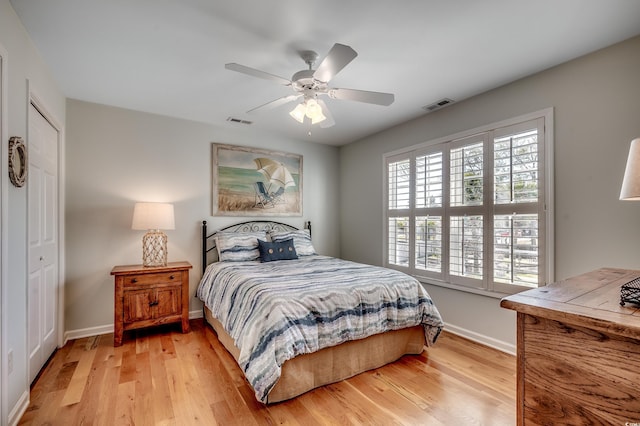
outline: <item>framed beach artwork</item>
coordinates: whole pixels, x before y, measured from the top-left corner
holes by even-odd
[[[212,158],[212,196],[214,216],[302,216],[302,177],[303,157],[299,155],[248,147],[213,143]]]

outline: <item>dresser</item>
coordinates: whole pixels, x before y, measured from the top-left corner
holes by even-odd
[[[620,289],[622,285],[640,276],[640,271],[608,268],[603,268],[540,288],[534,289],[504,298],[500,306],[517,311],[517,425],[596,424],[611,424],[620,425],[640,423],[640,306],[629,303],[620,306]]]
[[[124,331],[169,323],[180,322],[183,334],[189,332],[189,270],[193,266],[188,262],[170,262],[164,267],[144,267],[140,265],[133,265],[115,266],[110,273],[114,278],[114,346],[121,346]]]

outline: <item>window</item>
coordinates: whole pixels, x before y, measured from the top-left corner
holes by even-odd
[[[410,148],[401,152],[385,155],[386,177],[386,236],[385,240],[386,266],[403,270],[427,282],[484,294],[503,295],[543,285],[553,279],[551,204],[551,161],[552,109],[539,112]]]

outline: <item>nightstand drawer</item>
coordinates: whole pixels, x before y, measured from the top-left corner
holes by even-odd
[[[165,272],[135,275],[126,276],[124,279],[124,283],[125,287],[132,287],[150,284],[170,283],[175,282],[181,282],[181,272],[177,271],[173,272]]]

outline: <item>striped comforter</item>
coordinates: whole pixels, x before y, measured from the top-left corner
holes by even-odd
[[[288,359],[351,340],[361,339],[375,334],[423,324],[428,345],[434,344],[444,324],[439,313],[426,291],[418,281],[408,275],[389,269],[356,263],[330,257],[315,255],[293,260],[269,262],[220,262],[209,265],[198,287],[197,295],[219,320],[240,350],[239,364],[255,391],[258,400],[265,402],[268,394],[280,377],[281,365]]]

